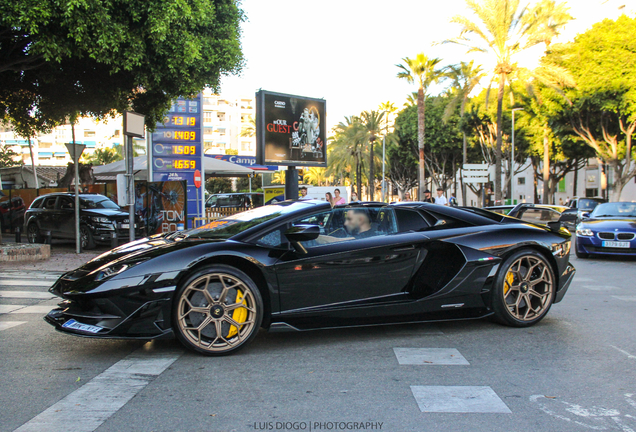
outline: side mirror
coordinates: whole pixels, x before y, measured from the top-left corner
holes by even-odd
[[[589,219],[590,215],[590,212],[581,212],[580,216],[581,220],[585,219]]]
[[[316,225],[297,225],[288,229],[284,234],[296,251],[300,253],[305,253],[307,252],[303,245],[299,242],[316,240],[320,234],[320,227]]]

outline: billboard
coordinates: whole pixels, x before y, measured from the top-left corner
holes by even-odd
[[[161,123],[157,123],[155,131],[151,134],[151,147],[149,165],[149,181],[158,182],[185,181],[187,185],[186,195],[187,203],[186,213],[191,217],[202,217],[203,190],[195,188],[194,175],[196,170],[203,171],[202,103],[200,94],[191,99],[179,98],[175,100]],[[192,223],[188,222],[187,227],[191,227]]]
[[[257,140],[256,157],[257,163],[261,165],[312,166],[327,167],[326,152],[326,100],[276,93],[262,90],[256,93],[256,136]]]

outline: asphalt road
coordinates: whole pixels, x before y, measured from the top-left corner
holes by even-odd
[[[237,355],[210,359],[183,350],[176,341],[151,342],[103,341],[76,338],[57,333],[41,319],[44,312],[56,303],[45,295],[57,272],[0,271],[0,432],[9,431],[180,431],[343,430],[422,431],[636,431],[636,261],[615,259],[580,260],[570,257],[578,272],[565,300],[555,306],[541,323],[529,329],[509,329],[486,320],[293,333],[260,333],[255,342]]]

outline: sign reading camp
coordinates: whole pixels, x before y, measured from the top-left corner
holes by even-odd
[[[257,139],[257,150],[256,159],[258,164],[265,165],[310,166],[326,167],[326,101],[322,99],[309,98],[260,90],[256,95],[257,107],[256,111]]]

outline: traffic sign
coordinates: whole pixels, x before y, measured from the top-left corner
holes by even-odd
[[[202,180],[201,177],[201,173],[199,170],[195,170],[194,175],[194,184],[197,189],[201,187]]]
[[[489,182],[488,164],[483,164],[464,164],[462,168],[462,179],[464,183],[473,184],[478,184],[485,183]]]

